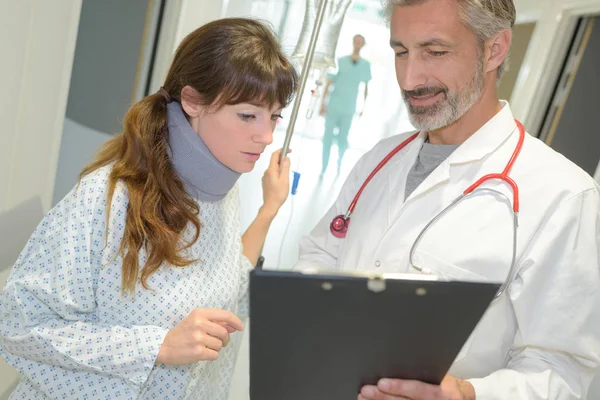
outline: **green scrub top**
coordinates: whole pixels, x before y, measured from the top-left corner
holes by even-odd
[[[353,63],[351,56],[345,56],[338,59],[338,70],[336,74],[331,73],[327,74],[328,78],[332,81],[334,87],[327,105],[328,112],[333,111],[340,113],[354,114],[356,110],[357,99],[359,86],[361,82],[368,82],[372,79],[371,72],[370,63],[361,57],[356,63]]]

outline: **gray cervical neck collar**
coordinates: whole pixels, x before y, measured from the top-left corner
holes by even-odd
[[[213,202],[221,200],[234,186],[241,174],[230,169],[216,159],[196,132],[191,127],[179,103],[172,100],[168,105],[168,140],[170,149],[169,154],[174,168],[184,183],[187,193],[195,199]]]

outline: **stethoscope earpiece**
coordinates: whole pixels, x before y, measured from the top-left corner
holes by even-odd
[[[345,238],[349,226],[350,218],[345,215],[337,215],[332,221],[330,225],[330,229],[333,236],[337,238]]]

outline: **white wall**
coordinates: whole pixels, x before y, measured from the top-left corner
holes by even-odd
[[[554,0],[514,0],[515,6],[517,10],[517,23],[522,23],[527,22],[534,21],[539,19],[543,8],[542,6]]]
[[[182,41],[185,36],[201,26],[209,22],[221,17],[223,7],[226,6],[229,0],[181,0],[180,14],[175,39],[175,47]]]
[[[3,50],[0,72],[3,84],[0,100],[0,118],[3,122],[3,128],[0,134],[0,213],[33,198],[40,198],[44,207],[48,209],[51,203],[52,193],[74,51],[81,1],[75,0],[57,3],[44,0],[20,0],[16,1],[3,1],[0,6],[0,46]]]
[[[0,120],[4,121],[0,134],[0,215],[13,210],[9,216],[13,220],[27,220],[28,204],[41,204],[46,211],[50,206],[72,64],[81,4],[81,0],[73,0],[62,2],[52,2],[45,0],[0,1],[0,47],[2,51],[2,61],[0,65],[0,75],[2,79],[2,94],[0,98]],[[11,225],[11,232],[3,231],[0,238],[1,254],[13,254],[19,250],[6,248],[10,243],[8,235],[28,236],[32,229],[29,223]],[[0,359],[0,398],[4,398],[8,389],[16,382],[17,373]],[[5,265],[0,265],[0,287],[3,287],[9,271]],[[21,212],[26,213],[21,217],[17,214]]]

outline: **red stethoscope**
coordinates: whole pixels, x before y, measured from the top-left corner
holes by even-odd
[[[396,147],[377,165],[364,182],[350,204],[346,213],[336,216],[332,221],[330,225],[331,233],[337,238],[345,238],[348,230],[352,214],[361,195],[365,188],[374,176],[387,164],[390,159],[414,140],[418,136],[419,131],[405,140]],[[518,214],[519,206],[518,186],[509,176],[510,171],[521,150],[525,136],[525,130],[523,126],[519,121],[515,120],[519,130],[520,135],[518,143],[512,155],[503,172],[486,175],[473,184],[463,192],[463,196],[471,193],[486,181],[493,179],[498,179],[502,180],[511,186],[513,191],[513,211]]]
[[[427,231],[439,220],[462,201],[478,191],[492,192],[504,198],[511,205],[510,199],[499,190],[480,187],[484,182],[494,179],[502,180],[512,188],[513,198],[512,205],[513,221],[513,233],[512,260],[507,277],[496,294],[495,299],[504,293],[512,280],[516,269],[517,230],[518,224],[519,202],[518,186],[509,174],[522,148],[525,137],[525,128],[519,121],[515,120],[519,131],[519,139],[510,159],[501,173],[494,173],[483,176],[470,186],[445,208],[427,223],[417,236],[410,250],[409,257],[409,263],[411,267],[420,272],[425,273],[425,268],[416,265],[414,261],[415,250]],[[358,191],[345,214],[336,216],[330,224],[331,233],[337,238],[345,238],[350,222],[350,217],[364,189],[371,180],[386,164],[391,158],[415,139],[420,133],[416,133],[405,140],[390,152],[376,167],[367,178]]]

